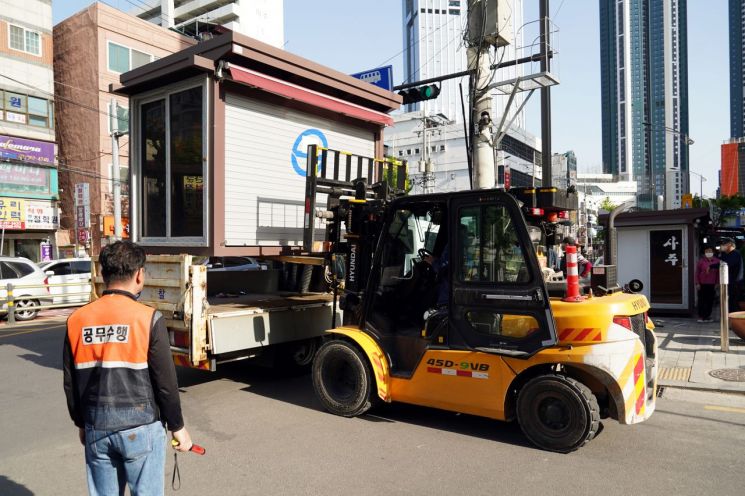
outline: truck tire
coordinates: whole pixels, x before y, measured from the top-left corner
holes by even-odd
[[[316,354],[313,364],[312,376],[315,392],[325,409],[334,414],[346,417],[354,417],[365,413],[372,407],[375,400],[375,380],[366,358],[353,344],[342,340],[332,340],[323,344]]]
[[[583,446],[595,436],[600,426],[600,409],[596,398],[588,387],[572,378],[560,375],[551,374],[538,376],[532,379],[520,390],[517,401],[517,417],[522,431],[533,444],[542,449],[562,453],[569,453]]]

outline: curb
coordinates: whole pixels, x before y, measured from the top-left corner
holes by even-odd
[[[58,324],[66,321],[69,316],[54,316],[50,317],[46,317],[40,320],[35,320],[11,325],[6,322],[0,324],[0,334],[5,331],[11,331],[19,329],[23,329],[36,326],[42,326],[46,324]]]
[[[701,391],[736,394],[741,394],[745,395],[745,382],[741,385],[719,384],[708,384],[679,381],[662,380],[657,383],[658,387],[666,387],[682,389],[687,389]]]

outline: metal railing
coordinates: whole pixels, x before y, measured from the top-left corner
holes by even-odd
[[[6,294],[4,298],[0,298],[0,314],[7,312],[8,325],[16,324],[18,312],[38,312],[44,310],[73,307],[87,304],[91,298],[91,289],[93,282],[90,280],[64,283],[19,284],[9,283],[4,288],[0,288],[0,291],[5,290]],[[76,287],[90,287],[87,291],[52,293],[51,290],[55,288]],[[24,294],[16,296],[17,291],[27,289],[45,289],[46,293],[34,294]],[[83,301],[67,302],[54,304],[54,299],[65,299],[84,296]],[[18,307],[17,302],[34,302],[31,306]]]

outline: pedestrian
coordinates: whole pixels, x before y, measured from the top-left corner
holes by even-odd
[[[722,238],[720,242],[720,258],[721,262],[727,263],[728,271],[728,312],[734,312],[739,311],[739,285],[743,278],[743,260],[741,255],[736,249],[734,240],[731,238]]]
[[[720,260],[714,256],[714,251],[712,247],[706,247],[702,256],[697,263],[694,275],[694,279],[698,296],[698,322],[712,322],[711,316],[715,295],[715,288],[719,281],[719,270]]]
[[[132,495],[163,495],[167,428],[178,443],[177,451],[188,451],[193,443],[183,423],[176,375],[164,318],[159,312],[136,301],[145,283],[145,254],[142,248],[128,241],[119,241],[105,247],[100,254],[101,272],[106,288],[99,299],[75,311],[68,319],[63,355],[64,388],[70,416],[79,430],[80,443],[84,445],[88,488],[90,495],[123,494],[127,483]]]

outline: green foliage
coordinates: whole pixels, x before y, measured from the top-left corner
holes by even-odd
[[[605,210],[609,212],[611,211],[618,206],[619,205],[617,205],[611,201],[609,197],[605,197],[599,206],[600,209]]]
[[[710,206],[710,200],[706,199],[703,199],[697,195],[695,195],[693,199],[693,208],[709,208]]]
[[[713,200],[714,208],[714,212],[712,221],[715,228],[719,228],[723,226],[727,219],[733,217],[737,212],[745,207],[745,197],[738,195],[733,195],[731,196],[722,196]]]

